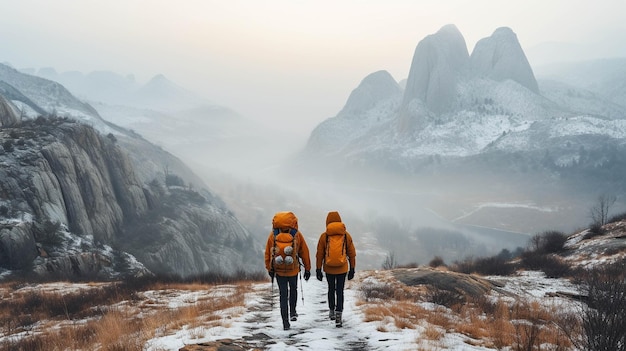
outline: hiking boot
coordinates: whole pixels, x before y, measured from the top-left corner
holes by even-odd
[[[290,325],[289,321],[283,321],[283,328],[284,330],[288,330],[290,329]]]
[[[339,311],[335,312],[335,325],[337,328],[342,327],[342,312],[337,312]]]
[[[329,316],[330,320],[335,320],[335,312],[334,310],[330,310],[329,312]]]
[[[297,321],[298,314],[296,313],[295,313],[291,315],[290,320],[293,321]]]

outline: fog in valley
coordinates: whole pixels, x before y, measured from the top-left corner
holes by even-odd
[[[73,94],[92,105],[105,120],[133,131],[181,159],[200,177],[208,189],[218,195],[261,244],[265,243],[275,211],[292,211],[299,217],[299,228],[314,253],[319,235],[324,231],[327,211],[339,211],[358,248],[358,268],[379,268],[390,256],[400,264],[426,264],[438,255],[448,264],[463,258],[511,253],[526,246],[531,236],[551,229],[569,233],[591,224],[590,210],[600,195],[612,191],[574,178],[564,181],[542,169],[514,169],[501,159],[484,168],[477,158],[424,156],[424,167],[414,172],[394,165],[382,155],[370,164],[355,156],[362,151],[357,145],[343,153],[316,158],[304,152],[313,131],[322,123],[338,115],[357,86],[369,74],[385,69],[401,87],[409,75],[414,50],[420,41],[452,22],[463,34],[470,52],[481,38],[489,37],[498,27],[509,27],[515,32],[533,70],[553,79],[560,62],[626,57],[626,48],[622,42],[626,29],[622,16],[626,11],[625,2],[612,0],[594,4],[584,1],[517,1],[501,4],[488,1],[427,4],[410,1],[387,3],[353,1],[298,4],[289,1],[245,2],[192,1],[183,5],[169,1],[151,3],[136,1],[108,4],[33,1],[7,6],[0,34],[4,47],[0,60],[23,72],[60,82]],[[615,214],[625,209],[621,197],[611,209]],[[71,8],[76,23],[62,19]],[[359,141],[385,137],[366,133]],[[21,27],[24,36],[7,35],[9,25],[13,34]],[[626,108],[616,106],[617,115]],[[351,121],[359,125],[365,117]]]

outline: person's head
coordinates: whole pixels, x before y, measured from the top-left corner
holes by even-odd
[[[338,211],[332,211],[328,213],[326,220],[326,225],[327,225],[334,222],[340,222],[342,221]]]

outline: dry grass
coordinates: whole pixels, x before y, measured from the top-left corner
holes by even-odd
[[[522,350],[537,350],[541,349],[560,350],[571,350],[571,342],[558,326],[563,313],[555,307],[546,307],[537,302],[524,302],[511,299],[492,301],[485,299],[466,299],[465,303],[457,304],[449,308],[442,306],[434,309],[430,306],[427,310],[419,297],[426,298],[423,289],[414,291],[409,287],[405,287],[393,296],[385,295],[384,299],[367,296],[358,304],[364,314],[365,322],[379,322],[377,329],[382,332],[405,329],[422,329],[415,346],[419,349],[429,349],[438,347],[429,343],[425,345],[419,341],[439,342],[446,333],[458,333],[467,336],[466,342],[473,345],[497,349]],[[384,281],[391,286],[387,290],[373,283],[368,289],[379,291],[395,291],[397,282]]]
[[[251,291],[251,283],[235,283],[225,287],[195,283],[189,284],[152,284],[146,292],[126,291],[117,287],[114,282],[107,285],[98,284],[86,285],[81,289],[64,294],[47,288],[44,283],[39,289],[16,286],[0,286],[0,333],[5,336],[28,332],[28,336],[15,341],[7,341],[0,345],[1,349],[31,350],[35,351],[56,349],[60,350],[75,349],[96,349],[108,351],[141,351],[147,340],[160,335],[167,335],[185,327],[193,330],[193,335],[198,338],[204,337],[204,328],[219,325],[228,326],[229,321],[224,321],[220,315],[220,311],[243,306],[246,293]],[[181,296],[179,305],[174,307],[164,305],[159,297],[171,294]]]

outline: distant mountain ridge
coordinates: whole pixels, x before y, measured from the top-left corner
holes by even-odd
[[[145,83],[142,84],[136,81],[134,75],[123,76],[117,73],[109,71],[96,71],[86,74],[76,71],[59,73],[53,68],[42,68],[38,70],[28,69],[23,72],[58,82],[66,87],[75,95],[87,101],[112,105],[125,105],[135,108],[142,108],[156,110],[164,112],[169,112],[193,108],[203,105],[210,105],[209,101],[188,90],[177,85],[162,74],[157,74]]]

